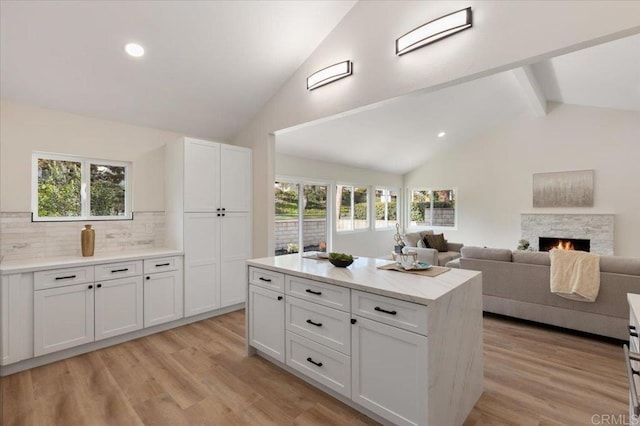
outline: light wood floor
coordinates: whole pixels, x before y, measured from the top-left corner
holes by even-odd
[[[4,425],[119,425],[330,425],[359,425],[376,423],[258,357],[247,358],[244,353],[244,312],[239,311],[6,377],[2,381]],[[593,414],[625,414],[627,409],[627,386],[621,347],[614,344],[490,316],[484,318],[484,392],[465,425],[591,425]]]

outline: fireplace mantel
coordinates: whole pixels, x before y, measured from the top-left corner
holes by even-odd
[[[591,240],[591,252],[603,255],[614,255],[614,223],[615,215],[611,214],[546,214],[524,213],[521,216],[521,238],[529,241],[533,250],[538,251],[538,237],[558,237],[587,239]]]

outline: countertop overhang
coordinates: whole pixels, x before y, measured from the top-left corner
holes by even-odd
[[[298,254],[288,255],[247,260],[247,265],[272,270],[304,278],[313,279],[341,286],[426,305],[433,302],[466,283],[472,278],[482,274],[480,272],[453,268],[449,271],[435,277],[429,277],[420,275],[389,270],[376,269],[380,266],[390,264],[390,260],[361,257],[355,260],[353,264],[346,268],[335,267],[326,260],[305,258]]]
[[[20,260],[3,261],[0,265],[0,275],[31,272],[47,269],[52,269],[85,266],[89,266],[97,264],[162,257],[183,255],[182,251],[164,248],[150,249],[103,253],[89,257],[75,256],[45,257]]]

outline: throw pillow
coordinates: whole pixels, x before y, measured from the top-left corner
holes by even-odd
[[[426,244],[424,240],[425,239],[420,239],[419,241],[418,239],[417,246],[419,248],[429,248]]]
[[[436,234],[434,235],[425,235],[425,239],[428,243],[430,247],[435,249],[441,252],[448,252],[448,246],[443,234]]]
[[[427,241],[426,235],[425,235],[422,240],[423,246],[426,248],[432,248],[429,244],[428,239]]]

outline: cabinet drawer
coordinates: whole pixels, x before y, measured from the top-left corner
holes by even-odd
[[[138,260],[139,261],[134,261],[95,265],[95,281],[107,280],[112,279],[131,277],[133,276],[142,275],[142,261]]]
[[[352,314],[358,315],[391,325],[426,336],[428,331],[427,324],[428,311],[426,306],[374,294],[353,290],[351,299],[352,303]]]
[[[351,350],[350,343],[351,333],[350,314],[346,312],[340,311],[314,303],[295,298],[287,295],[286,314],[286,326],[287,330],[294,332],[350,356]]]
[[[179,269],[181,265],[179,257],[169,257],[165,258],[144,259],[144,274],[154,273],[159,272],[174,271]]]
[[[253,284],[274,290],[282,292],[284,291],[284,274],[268,270],[253,267],[249,267],[249,283]]]
[[[293,296],[347,312],[349,312],[350,289],[336,285],[328,284],[317,281],[291,276],[286,276],[285,294]]]
[[[304,374],[335,391],[348,398],[351,398],[351,357],[345,355],[291,332],[287,331],[286,336],[286,364],[292,368]]]
[[[38,290],[85,283],[94,281],[94,266],[85,266],[83,267],[67,268],[50,270],[34,272],[34,289]]]

